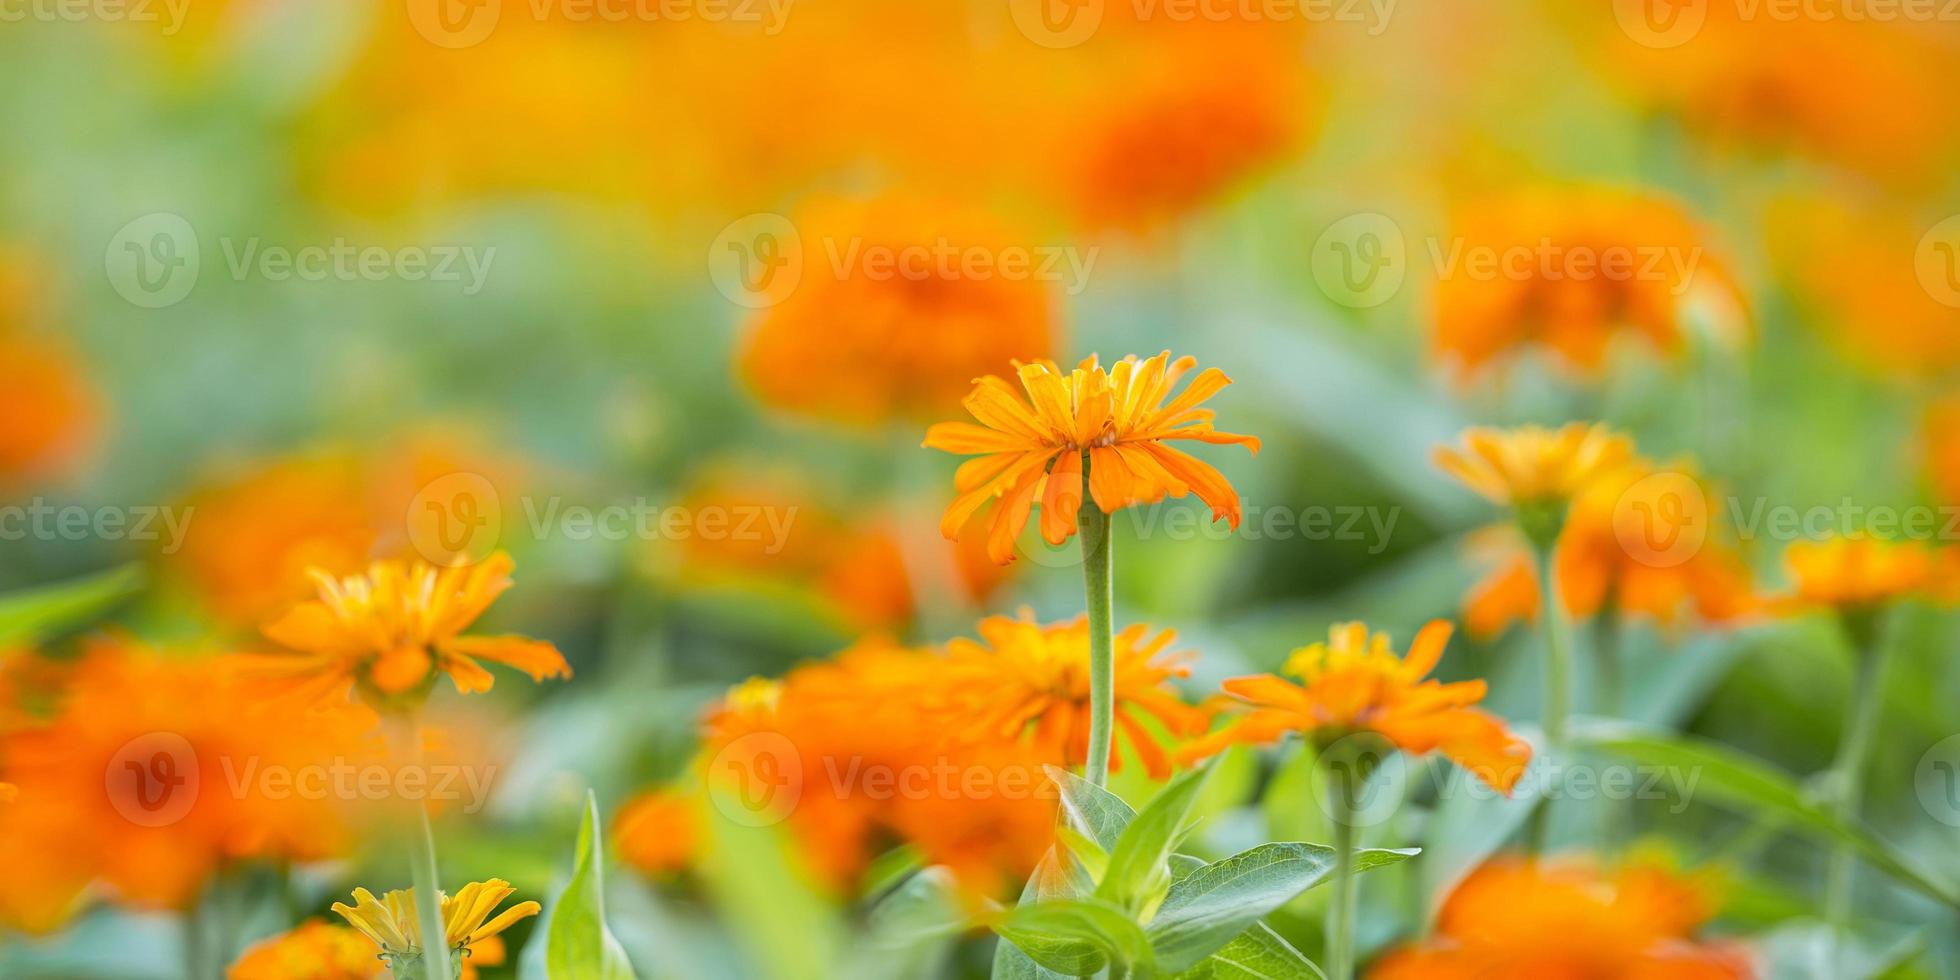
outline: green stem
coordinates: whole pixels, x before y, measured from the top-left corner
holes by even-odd
[[[439,895],[439,876],[432,829],[426,807],[418,803],[415,808],[419,816],[419,828],[413,836],[412,879],[415,891],[416,914],[422,939],[421,944],[423,971],[426,980],[455,980],[451,970]]]
[[[1594,649],[1597,679],[1594,712],[1604,717],[1617,718],[1625,714],[1624,674],[1620,649],[1621,617],[1616,603],[1610,597],[1594,620]],[[1598,833],[1603,850],[1613,851],[1628,834],[1632,816],[1632,801],[1603,798],[1600,802]],[[1617,765],[1615,761],[1602,757],[1598,764],[1606,766]]]
[[[1354,788],[1350,783],[1359,779],[1352,766],[1329,766],[1327,783],[1334,807],[1333,844],[1336,853],[1326,937],[1330,980],[1352,980],[1355,969],[1355,925],[1357,910],[1357,883],[1354,869],[1355,853],[1355,827]]]
[[[1857,682],[1848,716],[1847,727],[1831,769],[1832,807],[1835,815],[1848,823],[1858,817],[1863,789],[1863,768],[1876,728],[1883,700],[1883,677],[1887,662],[1885,645],[1869,640],[1857,650]],[[1826,916],[1842,948],[1849,927],[1856,858],[1850,848],[1840,845],[1831,853],[1826,886]]]
[[[1114,722],[1114,657],[1112,628],[1113,610],[1113,549],[1111,545],[1109,516],[1085,493],[1078,514],[1078,532],[1083,562],[1086,606],[1089,623],[1090,695],[1090,728],[1085,778],[1098,787],[1106,784]]]
[[[1559,593],[1556,578],[1555,546],[1540,548],[1537,553],[1540,588],[1540,612],[1544,641],[1545,657],[1543,677],[1544,695],[1543,725],[1548,749],[1555,763],[1564,760],[1566,720],[1570,709],[1571,687],[1571,662],[1568,620]],[[1531,816],[1528,831],[1528,847],[1533,854],[1543,853],[1548,839],[1551,787],[1547,786],[1545,797],[1539,800]]]

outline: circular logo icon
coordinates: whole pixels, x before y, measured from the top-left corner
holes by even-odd
[[[122,745],[107,763],[103,776],[108,799],[117,812],[132,824],[149,828],[168,826],[184,818],[196,802],[200,787],[199,760],[191,743],[181,735],[169,732],[152,732],[132,739]]]
[[[1686,474],[1675,471],[1660,471],[1638,480],[1623,491],[1615,503],[1612,518],[1616,539],[1628,556],[1650,567],[1662,568],[1677,566],[1695,557],[1708,537],[1710,518],[1707,496],[1699,482]]]
[[[1915,252],[1915,270],[1922,287],[1937,301],[1948,306],[1960,308],[1960,215],[1953,215],[1933,226],[1921,239]]]
[[[1071,48],[1084,43],[1098,30],[1103,17],[1105,0],[1009,0],[1010,14],[1018,30],[1033,43],[1049,49]]]
[[[1016,554],[1036,565],[1049,568],[1076,568],[1083,564],[1080,534],[1072,535],[1064,540],[1060,545],[1051,545],[1040,533],[1038,527],[1031,527],[1025,530],[1016,544]]]
[[[1333,788],[1314,794],[1325,816],[1331,821],[1345,821],[1355,828],[1381,825],[1394,816],[1405,800],[1410,778],[1410,768],[1406,756],[1380,736],[1369,733],[1344,737],[1327,746],[1320,755],[1325,765],[1320,777],[1324,780],[1345,780],[1352,786],[1351,812],[1343,815],[1334,804]]]
[[[499,24],[502,0],[406,0],[409,19],[416,32],[431,43],[444,48],[457,49],[472,47],[485,41]]]
[[[1919,760],[1915,775],[1915,789],[1922,807],[1934,819],[1949,826],[1960,827],[1960,733],[1941,740],[1926,751]]]
[[[1386,215],[1371,212],[1349,215],[1329,225],[1314,243],[1310,257],[1313,276],[1324,295],[1340,305],[1358,309],[1372,308],[1387,302],[1398,292],[1407,274],[1407,243],[1398,224]]]
[[[470,472],[454,472],[430,481],[414,495],[404,516],[406,529],[412,545],[423,558],[437,565],[474,562],[492,554],[500,540],[501,524],[501,501],[495,486],[482,475]]]
[[[186,219],[174,213],[156,212],[137,218],[122,226],[110,240],[105,251],[105,270],[112,288],[127,301],[139,307],[154,309],[175,305],[189,295],[197,282],[200,265],[199,243],[194,229]]]
[[[774,825],[787,818],[797,805],[803,791],[803,769],[800,754],[793,743],[783,736],[772,732],[757,732],[739,737],[717,752],[709,764],[708,778],[710,794],[717,809],[725,816],[739,825],[753,827]]]
[[[773,306],[787,298],[800,282],[804,269],[804,256],[800,236],[795,226],[782,215],[764,212],[749,215],[729,224],[715,238],[708,252],[708,270],[716,289],[730,302],[753,309]]]
[[[1656,49],[1667,49],[1677,47],[1693,39],[1700,31],[1706,19],[1708,0],[1613,0],[1614,13],[1622,31],[1639,44]]]

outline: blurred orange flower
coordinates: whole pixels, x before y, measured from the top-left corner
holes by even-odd
[[[1045,541],[1057,546],[1075,533],[1085,474],[1090,497],[1104,513],[1194,493],[1210,507],[1214,518],[1237,528],[1241,511],[1237,493],[1215,468],[1165,443],[1176,440],[1245,445],[1256,454],[1258,438],[1214,430],[1212,410],[1199,407],[1231,382],[1218,368],[1205,369],[1166,405],[1172,389],[1197,363],[1188,356],[1172,362],[1168,351],[1147,359],[1126,358],[1107,371],[1091,356],[1066,375],[1048,360],[1017,365],[1024,395],[997,376],[982,377],[963,403],[980,424],[946,421],[931,426],[924,445],[958,454],[979,456],[961,465],[954,482],[961,495],[947,508],[940,529],[949,538],[958,537],[977,512],[996,500],[987,549],[994,561],[1007,563],[1037,498],[1042,503],[1041,532]]]
[[[1757,974],[1746,952],[1730,944],[1698,942],[1693,934],[1715,911],[1707,881],[1680,875],[1659,864],[1634,862],[1609,872],[1584,859],[1534,859],[1503,857],[1489,861],[1456,886],[1442,906],[1434,937],[1389,953],[1369,973],[1370,980],[1470,980],[1498,976],[1520,980],[1558,980],[1581,977],[1608,980],[1747,980]]]
[[[785,257],[800,266],[800,275],[784,275],[782,295],[756,317],[740,355],[742,373],[761,400],[774,407],[835,422],[871,428],[941,416],[955,409],[976,376],[1003,371],[1016,358],[1046,357],[1055,345],[1054,296],[1031,259],[1019,273],[1005,265],[1016,252],[1026,257],[1040,243],[1023,240],[970,209],[947,202],[892,196],[868,202],[828,202],[812,207],[795,222],[801,257]]]
[[[663,788],[640,793],[622,806],[613,822],[619,857],[623,863],[645,874],[657,876],[678,872],[688,867],[696,858],[701,844],[698,809],[700,801],[681,789]]]
[[[1492,787],[1508,793],[1522,775],[1532,753],[1528,744],[1508,731],[1500,719],[1475,707],[1487,692],[1484,680],[1444,683],[1426,678],[1439,661],[1453,628],[1441,620],[1427,623],[1403,657],[1393,652],[1387,633],[1372,633],[1360,622],[1332,626],[1328,640],[1296,650],[1284,670],[1303,679],[1299,685],[1269,673],[1226,680],[1223,690],[1250,705],[1250,710],[1221,729],[1190,743],[1179,754],[1184,759],[1204,758],[1237,743],[1269,744],[1289,733],[1300,733],[1322,748],[1358,734],[1372,733],[1414,756],[1437,751]]]
[[[1960,505],[1960,395],[1949,394],[1933,401],[1924,412],[1921,431],[1921,442],[1924,470],[1935,498],[1943,504]]]
[[[254,669],[286,679],[308,701],[344,694],[351,686],[376,708],[407,710],[419,705],[439,674],[446,674],[462,694],[489,691],[495,679],[477,660],[489,660],[517,668],[537,680],[570,676],[570,667],[551,643],[515,636],[461,636],[511,584],[512,559],[500,551],[480,563],[436,568],[424,562],[383,561],[374,563],[366,574],[339,579],[318,570],[319,600],[300,603],[264,627],[266,637],[294,652],[250,657]]]
[[[533,900],[517,903],[491,919],[491,912],[516,890],[501,878],[467,884],[454,897],[439,893],[442,918],[445,926],[444,949],[461,967],[461,980],[472,980],[477,974],[477,967],[501,965],[506,957],[501,933],[518,921],[541,912],[541,904]],[[389,891],[378,899],[364,887],[354,889],[355,906],[335,902],[331,909],[380,948],[383,959],[415,959],[426,948],[415,909],[414,888]]]
[[[377,958],[373,944],[352,929],[314,919],[305,922],[290,931],[270,937],[251,946],[228,970],[225,980],[378,980],[387,974]]]
[[[1437,447],[1433,459],[1440,468],[1494,503],[1519,507],[1543,504],[1565,505],[1600,477],[1627,464],[1632,457],[1632,440],[1598,423],[1572,423],[1555,431],[1534,425],[1502,430],[1476,426],[1462,433],[1466,448]]]
[[[1719,505],[1684,463],[1662,468],[1640,457],[1625,466],[1601,475],[1574,497],[1553,555],[1558,586],[1567,614],[1586,619],[1608,608],[1672,625],[1690,608],[1702,622],[1721,623],[1740,618],[1757,609],[1749,569],[1732,546],[1714,535]],[[1492,569],[1465,596],[1464,625],[1473,636],[1493,637],[1517,620],[1537,621],[1541,592],[1535,559],[1516,528],[1504,524],[1474,535],[1471,550]]]
[[[256,773],[292,773],[383,758],[367,738],[362,716],[351,709],[327,710],[308,717],[304,726],[266,708],[265,686],[238,675],[225,658],[159,654],[116,639],[95,640],[65,679],[54,715],[0,735],[0,756],[21,792],[18,802],[0,809],[0,860],[9,870],[0,880],[0,920],[33,931],[49,931],[65,921],[92,882],[101,881],[116,898],[143,907],[186,908],[208,877],[226,861],[252,859],[320,860],[340,856],[349,842],[347,801],[269,789]]]
[[[944,711],[950,736],[965,741],[1027,740],[1040,758],[1056,766],[1082,765],[1088,754],[1090,704],[1088,618],[1045,626],[1025,618],[991,617],[978,624],[979,640],[959,638],[948,643],[944,701],[933,708]],[[1186,738],[1203,731],[1210,717],[1206,711],[1183,702],[1169,682],[1189,675],[1188,654],[1163,655],[1176,636],[1171,630],[1152,633],[1147,625],[1133,624],[1114,636],[1115,723],[1152,778],[1162,780],[1172,772],[1169,756],[1141,716],[1153,718],[1171,738]],[[1121,754],[1112,738],[1110,769],[1120,768]]]
[[[1770,253],[1783,284],[1806,303],[1807,318],[1853,365],[1910,379],[1934,379],[1960,364],[1960,230],[1935,235],[1936,228],[1949,227],[1938,218],[1917,215],[1896,205],[1835,194],[1794,195],[1774,202],[1768,218]]]
[[[1531,345],[1543,345],[1566,367],[1590,376],[1601,372],[1612,340],[1623,332],[1639,336],[1664,355],[1677,354],[1698,319],[1726,343],[1740,342],[1750,331],[1742,295],[1726,264],[1711,251],[1708,233],[1671,202],[1628,190],[1549,188],[1519,192],[1466,203],[1453,217],[1452,251],[1440,272],[1435,298],[1435,351],[1466,377],[1500,357]]]
[[[1825,609],[1843,612],[1864,612],[1897,600],[1914,598],[1951,603],[1960,597],[1960,555],[1948,548],[1930,546],[1920,541],[1890,541],[1862,535],[1836,536],[1793,543],[1784,550],[1784,561],[1795,588],[1780,603],[1785,610]]]
[[[75,352],[40,323],[43,318],[34,301],[39,292],[35,262],[21,255],[0,249],[0,391],[6,392],[7,410],[0,414],[0,488],[63,472],[78,461],[97,437],[101,412],[101,397]]]

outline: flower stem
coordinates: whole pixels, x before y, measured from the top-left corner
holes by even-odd
[[[1352,980],[1355,969],[1354,935],[1357,906],[1357,883],[1354,869],[1355,831],[1356,817],[1354,803],[1356,788],[1352,783],[1360,779],[1353,766],[1327,766],[1328,789],[1333,805],[1332,829],[1335,864],[1327,923],[1328,977],[1332,980]]]
[[[420,967],[413,972],[416,980],[456,980],[448,950],[439,894],[440,880],[433,832],[426,804],[416,801],[411,804],[416,814],[416,824],[410,835],[411,882],[413,886],[417,929],[420,934]],[[421,767],[425,765],[418,718],[410,716],[401,719],[394,732],[401,752],[414,766]]]
[[[1858,817],[1863,788],[1863,767],[1876,727],[1882,704],[1883,676],[1887,663],[1886,648],[1873,637],[1858,644],[1857,682],[1847,720],[1847,726],[1831,769],[1832,811],[1839,819],[1848,822]],[[1827,873],[1825,909],[1827,921],[1831,926],[1841,949],[1848,936],[1856,858],[1849,847],[1840,845],[1832,851]]]
[[[1540,615],[1544,638],[1545,660],[1542,680],[1544,691],[1543,727],[1548,747],[1555,763],[1564,755],[1566,720],[1570,710],[1571,686],[1571,661],[1568,620],[1559,594],[1553,546],[1539,548],[1537,555],[1540,589]],[[1539,800],[1531,816],[1527,839],[1532,854],[1543,853],[1549,832],[1549,796]]]
[[[1096,786],[1103,786],[1107,780],[1114,719],[1113,585],[1113,549],[1111,545],[1109,516],[1085,493],[1077,518],[1084,575],[1086,607],[1089,625],[1090,701],[1090,729],[1084,778]]]

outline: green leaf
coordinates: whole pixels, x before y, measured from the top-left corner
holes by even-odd
[[[755,824],[753,810],[736,797],[716,797],[736,790],[716,784],[709,787],[709,804],[703,808],[708,832],[702,871],[722,920],[746,960],[744,976],[758,980],[823,980],[836,975],[846,947],[843,928],[833,901],[815,886],[803,862],[802,853],[782,823]]]
[[[1136,817],[1136,811],[1120,797],[1064,769],[1048,765],[1044,770],[1059,789],[1062,811],[1071,827],[1093,839],[1105,852],[1114,850],[1122,833]]]
[[[867,917],[867,937],[854,951],[846,975],[867,980],[911,980],[916,977],[938,975],[954,941],[969,924],[957,897],[955,881],[949,869],[937,866],[926,868],[908,878],[872,907]]]
[[[1851,847],[1873,866],[1901,882],[1951,906],[1960,907],[1960,898],[1951,884],[1937,881],[1916,869],[1912,858],[1877,837],[1861,824],[1845,821],[1806,798],[1796,781],[1770,764],[1710,741],[1589,718],[1572,729],[1573,740],[1645,764],[1686,772],[1697,780],[1688,784],[1687,792],[1739,809],[1777,816],[1823,840]]]
[[[138,565],[125,565],[105,572],[56,584],[18,591],[0,597],[0,646],[15,646],[33,643],[59,631],[94,619],[116,603],[137,591],[145,584],[145,575]]]
[[[1121,833],[1110,855],[1107,872],[1096,887],[1096,896],[1131,910],[1141,910],[1152,904],[1170,885],[1169,858],[1177,843],[1186,819],[1203,786],[1211,767],[1203,766],[1189,771],[1173,779]]]
[[[578,836],[574,873],[553,907],[547,927],[546,974],[553,980],[633,980],[634,974],[626,953],[605,925],[600,825],[596,797],[588,790],[586,816]]]
[[[993,924],[995,931],[1021,949],[1035,963],[1070,976],[1088,976],[1113,963],[1127,970],[1153,970],[1155,965],[1151,946],[1143,931],[1125,909],[1096,897],[1043,901],[1006,910]]]
[[[1324,972],[1316,965],[1264,924],[1256,924],[1192,968],[1176,975],[1175,980],[1326,980]]]
[[[1067,851],[1071,857],[1086,870],[1092,879],[1099,880],[1106,875],[1108,855],[1099,844],[1071,826],[1065,825],[1057,828],[1058,841]]]
[[[1190,968],[1234,939],[1249,927],[1297,895],[1324,882],[1332,873],[1336,857],[1333,847],[1304,843],[1266,843],[1196,870],[1176,881],[1147,931],[1160,965],[1171,972]],[[1397,863],[1420,852],[1414,849],[1366,849],[1356,852],[1357,873]]]

